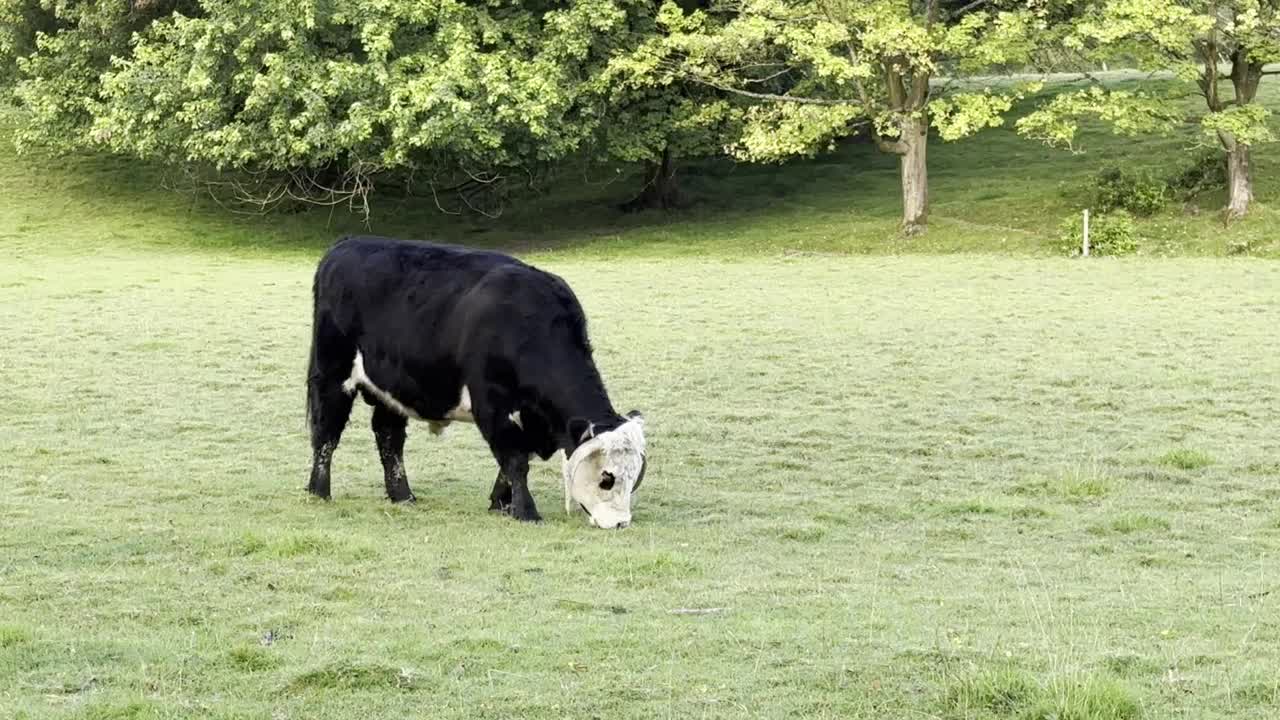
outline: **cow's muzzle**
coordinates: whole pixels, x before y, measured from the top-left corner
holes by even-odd
[[[589,522],[593,527],[597,527],[603,529],[623,529],[629,526],[629,520],[620,520],[612,525],[606,525],[596,519],[586,507],[581,503],[579,503],[580,508],[587,514]]]

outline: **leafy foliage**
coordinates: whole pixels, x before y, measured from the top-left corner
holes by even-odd
[[[938,99],[932,102],[931,115],[935,126],[942,140],[957,140],[973,134],[984,128],[1002,126],[1003,117],[1012,107],[1015,97],[1007,94],[994,94],[989,89],[982,93],[966,93]]]
[[[1166,182],[1147,171],[1136,171],[1116,166],[1103,168],[1095,177],[1092,189],[1092,208],[1101,214],[1122,209],[1137,215],[1149,215],[1161,209],[1167,201],[1169,190]]]
[[[354,0],[344,3],[225,0],[0,0],[0,85],[11,86],[25,114],[18,145],[101,150],[232,177],[289,178],[290,188],[357,194],[368,191],[375,177],[464,193],[501,186],[507,177],[534,179],[570,157],[651,164],[726,152],[737,159],[767,163],[826,152],[857,131],[869,133],[879,149],[901,157],[905,226],[923,226],[929,197],[925,151],[931,133],[950,142],[1003,125],[1015,102],[1040,87],[993,81],[990,77],[1051,56],[1082,68],[1120,59],[1173,74],[1173,90],[1145,84],[1137,90],[1094,87],[1056,94],[1016,124],[1021,135],[1074,149],[1082,119],[1100,119],[1122,134],[1168,133],[1192,120],[1234,160],[1231,198],[1248,203],[1248,148],[1275,140],[1269,108],[1254,101],[1265,63],[1280,59],[1280,7],[1272,0],[1061,0],[962,2],[958,0],[747,0],[726,4],[700,0],[435,0]],[[1205,97],[1206,112],[1190,115],[1183,100],[1192,89]],[[1123,207],[1147,213],[1154,200],[1138,198]]]
[[[651,82],[666,82],[665,77],[682,74],[712,86],[725,87],[759,101],[808,105],[805,111],[756,112],[748,119],[750,132],[761,138],[805,116],[817,129],[797,144],[795,130],[781,132],[774,149],[750,142],[741,147],[753,157],[809,154],[846,130],[851,117],[864,118],[885,138],[899,137],[904,116],[915,115],[938,123],[946,139],[961,139],[985,127],[996,126],[1019,93],[995,93],[989,88],[971,92],[953,89],[931,93],[925,85],[945,69],[975,72],[1023,62],[1029,56],[1033,31],[1040,26],[1033,14],[1025,10],[971,11],[953,18],[943,17],[937,2],[916,6],[899,2],[820,3],[809,0],[752,0],[725,11],[684,12],[672,2],[665,3],[660,17],[669,32],[640,48],[635,55],[648,61],[646,67],[660,71]]]
[[[1088,117],[1099,119],[1109,124],[1117,134],[1132,136],[1147,133],[1167,134],[1176,129],[1182,120],[1183,112],[1176,99],[1167,94],[1158,95],[1149,91],[1115,90],[1095,86],[1082,90],[1057,94],[1034,111],[1019,119],[1015,124],[1019,132],[1028,137],[1041,140],[1048,144],[1073,148],[1081,120]]]
[[[1275,141],[1275,136],[1268,124],[1272,111],[1259,103],[1245,105],[1231,105],[1205,115],[1201,121],[1202,130],[1212,139],[1225,135],[1233,138],[1236,143],[1250,146]]]
[[[627,44],[610,56],[607,66],[592,80],[593,92],[607,101],[607,122],[600,123],[595,155],[599,159],[628,162],[655,162],[666,153],[685,159],[720,154],[729,138],[736,137],[740,130],[743,108],[712,89],[655,69],[653,56],[635,52]],[[639,5],[630,15],[626,38],[660,38],[666,30],[661,18],[662,5]]]
[[[622,0],[547,2],[508,0],[478,5],[452,0],[429,4],[359,0],[341,4],[204,0],[194,12],[172,12],[140,27],[124,4],[101,0],[60,12],[67,28],[40,38],[37,50],[19,61],[22,71],[16,94],[34,120],[19,136],[20,142],[66,149],[92,147],[173,164],[258,173],[334,168],[364,177],[382,172],[421,173],[431,182],[447,168],[486,183],[502,168],[520,168],[527,172],[585,148],[609,112],[607,101],[592,82],[626,29],[629,13],[641,6]]]
[[[904,192],[919,193],[916,218],[904,203],[904,226],[923,222],[926,178],[907,175],[924,172],[923,163],[912,165],[907,156],[922,157],[930,125],[946,140],[957,140],[1000,124],[1022,89],[931,88],[931,81],[945,73],[961,75],[1022,64],[1030,57],[1037,31],[1045,27],[1043,16],[1024,4],[1001,2],[952,6],[939,0],[917,3],[889,1],[748,0],[731,5],[687,10],[670,1],[663,4],[657,20],[663,29],[616,63],[628,65],[635,83],[662,86],[681,78],[730,93],[756,104],[745,114],[742,134],[726,148],[736,157],[756,161],[773,161],[830,150],[836,141],[865,126],[883,151],[903,156]]]
[[[0,87],[7,87],[16,81],[18,59],[29,55],[35,50],[37,33],[52,31],[52,19],[48,13],[44,11],[39,0],[0,0]]]
[[[1227,185],[1226,167],[1220,152],[1204,151],[1192,156],[1186,164],[1168,178],[1168,186],[1172,192],[1177,193],[1183,200],[1189,200],[1204,191],[1223,188]]]
[[[16,98],[27,108],[30,119],[26,129],[17,136],[18,145],[42,142],[64,149],[84,146],[85,132],[102,107],[99,76],[110,68],[113,59],[129,54],[131,36],[145,30],[158,18],[181,11],[192,13],[199,9],[184,1],[147,3],[135,9],[129,3],[100,0],[71,3],[30,2],[26,0],[0,0],[0,27],[0,62],[13,64],[17,73],[9,78],[15,85]]]
[[[751,107],[745,114],[746,123],[739,139],[727,145],[727,150],[733,155],[744,160],[781,162],[796,156],[812,156],[824,150],[834,150],[835,139],[847,133],[858,117],[857,108],[845,105],[822,107],[810,105],[779,104]]]
[[[1079,19],[1063,37],[1063,46],[1096,63],[1110,59],[1137,63],[1142,68],[1172,74],[1176,90],[1161,94],[1145,92],[1110,92],[1097,87],[1055,97],[1017,125],[1021,133],[1057,145],[1072,146],[1082,117],[1094,116],[1109,123],[1120,133],[1167,132],[1179,122],[1193,121],[1233,159],[1228,217],[1243,216],[1253,195],[1247,157],[1250,146],[1275,141],[1269,126],[1270,110],[1254,102],[1266,64],[1280,60],[1280,4],[1270,0],[1101,0],[1085,6]],[[1189,117],[1180,99],[1191,92],[1203,96],[1207,113]],[[1225,76],[1220,69],[1225,62],[1231,69]],[[1222,89],[1229,79],[1231,92]]]

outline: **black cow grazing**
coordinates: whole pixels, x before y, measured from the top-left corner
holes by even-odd
[[[489,507],[529,522],[541,520],[527,485],[529,462],[534,453],[544,460],[563,450],[566,510],[576,500],[597,527],[625,527],[630,521],[631,495],[643,479],[645,448],[642,417],[636,411],[624,417],[614,410],[592,356],[584,312],[565,280],[503,254],[446,245],[349,235],[334,245],[320,261],[314,279],[314,313],[307,405],[313,453],[309,492],[329,499],[331,458],[349,417],[356,391],[373,407],[372,428],[383,467],[387,497],[396,502],[414,501],[403,465],[407,419],[425,420],[436,435],[455,420],[475,423],[500,466]]]

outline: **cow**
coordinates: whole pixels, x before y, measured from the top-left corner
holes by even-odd
[[[526,482],[531,458],[562,454],[566,512],[576,501],[596,528],[623,528],[631,522],[631,499],[647,469],[643,418],[640,412],[616,413],[595,363],[584,311],[569,285],[561,278],[505,254],[452,245],[369,236],[343,236],[319,260],[313,283],[313,327],[307,383],[307,413],[313,457],[308,492],[329,500],[331,460],[350,415],[356,393],[372,407],[372,430],[383,469],[387,498],[396,503],[415,501],[402,460],[408,420],[422,420],[436,436],[453,422],[474,423],[499,465],[488,508],[526,522],[542,520]]]

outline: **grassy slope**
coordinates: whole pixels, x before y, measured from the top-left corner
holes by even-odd
[[[685,168],[680,182],[695,204],[683,213],[622,215],[611,208],[632,195],[636,179],[600,171],[564,170],[546,194],[512,205],[498,221],[441,215],[430,198],[377,197],[369,226],[340,210],[321,209],[292,216],[230,217],[209,199],[157,192],[139,194],[140,188],[161,186],[161,174],[139,170],[130,162],[27,158],[4,179],[18,225],[0,228],[0,240],[32,241],[55,248],[67,245],[68,236],[55,230],[63,214],[118,218],[110,238],[74,225],[79,240],[125,242],[243,251],[248,247],[273,253],[313,253],[342,231],[364,231],[412,237],[441,237],[473,244],[581,257],[658,256],[743,256],[809,252],[855,254],[964,252],[1027,255],[1055,254],[1059,223],[1088,205],[1088,183],[1108,163],[1151,169],[1165,176],[1185,164],[1198,132],[1190,125],[1177,137],[1136,139],[1116,136],[1097,124],[1085,126],[1076,155],[1019,138],[1009,127],[984,131],[978,137],[952,144],[933,138],[930,149],[931,232],[921,238],[903,239],[896,232],[900,209],[896,160],[865,144],[850,144],[834,154],[785,166],[735,166],[723,160]],[[1253,256],[1280,257],[1277,204],[1280,193],[1280,146],[1262,146],[1254,154],[1257,200],[1251,217],[1224,230],[1217,211],[1225,202],[1222,191],[1198,198],[1193,215],[1176,201],[1156,216],[1140,221],[1141,254],[1160,256],[1224,256],[1230,244],[1246,245]],[[1280,83],[1263,83],[1259,102],[1280,105]],[[4,142],[0,156],[8,162],[12,152]]]
[[[417,429],[407,451],[418,507],[385,505],[365,407],[358,410],[338,458],[333,505],[305,499],[306,450],[301,417],[309,274],[316,253],[334,234],[318,216],[236,220],[156,191],[127,166],[4,157],[0,169],[0,348],[4,412],[0,451],[0,716],[87,717],[530,717],[1031,717],[1268,718],[1280,711],[1280,508],[1279,361],[1280,265],[1240,259],[1139,259],[1105,262],[990,257],[777,258],[776,250],[882,250],[892,230],[892,167],[855,174],[848,164],[814,163],[767,182],[762,171],[735,176],[733,205],[704,207],[682,222],[585,214],[559,233],[528,210],[505,227],[464,236],[493,244],[559,248],[537,257],[577,286],[591,316],[601,365],[621,406],[643,408],[653,423],[652,468],[632,531],[602,534],[560,514],[554,466],[540,465],[533,484],[549,523],[529,528],[484,513],[492,466],[474,432],[460,427],[440,441]],[[935,151],[936,233],[898,249],[994,250],[992,231],[947,218],[964,195],[966,223],[1051,228],[1066,204],[1054,194],[1080,160],[1019,144],[1030,180],[961,178],[964,163],[1009,140],[994,133],[986,144]],[[1192,253],[1214,253],[1211,223],[1172,216]],[[1006,251],[1039,253],[1044,242],[1031,232],[1009,232]],[[779,203],[748,216],[737,211],[777,192]],[[708,616],[671,615],[672,608],[724,608]],[[1038,197],[1040,212],[1008,198]],[[409,214],[381,232],[412,227]]]

